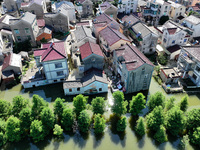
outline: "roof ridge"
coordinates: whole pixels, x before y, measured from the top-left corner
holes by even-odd
[[[122,39],[111,27],[107,26],[108,27],[121,39]],[[120,33],[121,33],[121,32],[120,31]],[[119,41],[119,40],[118,39],[118,41]]]
[[[93,54],[93,49],[92,51],[91,43],[88,41],[92,54]]]
[[[85,36],[87,36],[87,35],[83,26],[81,26],[84,32]]]

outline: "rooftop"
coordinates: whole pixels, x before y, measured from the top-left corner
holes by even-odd
[[[175,78],[180,77],[176,71],[172,68],[164,68],[160,70],[166,75],[164,76],[171,78]]]
[[[139,33],[141,33],[141,37],[143,38],[152,33],[153,33],[147,26],[142,23],[141,24],[140,22],[132,26],[132,28],[134,31],[135,32],[138,34]]]
[[[141,21],[140,20],[137,16],[130,14],[132,15],[127,16],[127,15],[122,18],[122,21],[125,22],[126,22],[133,25],[134,24]]]
[[[154,65],[150,62],[150,61],[144,54],[139,51],[137,47],[134,46],[129,44],[127,44],[123,46],[118,49],[115,50],[118,57],[122,56],[124,60],[123,63],[125,63],[126,66],[128,71],[134,70],[143,65],[144,64],[148,64],[152,66]]]
[[[200,62],[200,46],[182,46],[183,49],[193,57]]]
[[[167,50],[171,53],[175,52],[181,49],[179,45],[173,45],[175,46],[168,47]]]
[[[13,53],[11,53],[11,54],[5,57],[4,62],[2,67],[2,71],[9,66],[17,67],[21,67],[21,55]]]
[[[103,12],[109,8],[111,7],[115,7],[117,9],[115,6],[110,3],[106,1],[104,3],[100,4],[101,11],[103,11]]]
[[[197,17],[193,15],[191,15],[187,17],[183,20],[186,21],[187,21],[195,25],[200,24],[200,18]]]

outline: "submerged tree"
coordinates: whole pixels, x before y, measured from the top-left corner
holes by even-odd
[[[195,131],[190,135],[190,139],[191,143],[192,143],[196,145],[200,146],[200,127],[197,128],[193,130]]]
[[[9,117],[9,116],[11,112],[11,104],[8,102],[4,100],[0,99],[0,118],[4,118]]]
[[[127,121],[125,116],[123,116],[123,118],[122,116],[120,120],[118,120],[117,125],[117,130],[118,132],[122,132],[125,131],[127,125]]]
[[[85,108],[86,110],[87,98],[88,97],[86,97],[81,94],[77,95],[77,96],[73,98],[73,104],[76,115],[79,116],[80,112],[84,110]]]
[[[30,108],[27,107],[27,108],[22,109],[20,113],[19,114],[19,118],[21,122],[21,128],[24,130],[29,130],[30,129],[31,121],[31,112]]]
[[[126,113],[127,112],[127,108],[126,108],[128,104],[128,102],[124,100],[124,94],[122,92],[118,91],[113,93],[114,103],[111,108],[113,113],[119,116],[121,116],[121,115]]]
[[[73,129],[72,128],[74,120],[73,110],[69,108],[65,108],[63,111],[61,123],[63,128],[64,128],[65,131],[69,131]]]
[[[57,98],[54,103],[53,106],[55,115],[59,118],[58,119],[59,121],[62,117],[63,111],[65,108],[65,106],[63,102],[64,102],[64,99],[58,98]]]
[[[81,112],[80,113],[80,114],[78,118],[78,125],[80,132],[87,133],[89,129],[90,123],[91,121],[88,113],[84,110]]]
[[[184,113],[187,109],[189,104],[188,103],[188,96],[184,96],[181,101],[180,104],[180,110],[184,111]]]
[[[63,129],[61,128],[62,127],[57,124],[56,123],[53,130],[53,134],[57,136],[61,136],[63,133]]]
[[[138,118],[136,128],[136,132],[139,136],[143,136],[144,135],[146,131],[144,122],[144,118],[143,117],[139,117],[139,120]]]
[[[154,138],[157,142],[162,143],[167,141],[166,129],[165,129],[163,125],[161,125],[158,129],[154,136]]]
[[[141,113],[142,111],[143,108],[144,110],[146,102],[145,97],[142,93],[138,93],[135,97],[132,97],[132,100],[130,102],[130,108],[129,112],[134,116],[135,116]]]
[[[167,111],[174,107],[175,106],[174,101],[177,100],[173,97],[171,97],[171,98],[167,100],[165,107],[166,112]]]
[[[106,126],[105,124],[106,120],[102,117],[101,118],[101,114],[96,114],[94,118],[94,126],[95,132],[96,134],[100,134],[103,133],[104,130]]]
[[[44,139],[45,134],[43,128],[42,122],[38,120],[34,120],[31,124],[30,129],[30,135],[32,138],[34,142],[38,142]]]
[[[194,109],[190,110],[187,114],[187,129],[192,130],[200,126],[200,109]]]
[[[156,106],[151,113],[150,112],[146,118],[147,123],[147,127],[151,130],[156,131],[161,127],[159,126],[164,124],[164,114],[162,106]]]
[[[164,109],[165,103],[165,96],[160,92],[156,92],[155,94],[150,96],[150,98],[148,102],[148,106],[151,111],[157,106],[162,106]]]
[[[179,147],[181,150],[186,150],[187,149],[187,145],[189,145],[189,139],[188,135],[184,135],[186,136],[182,136],[184,137],[180,140]]]
[[[103,115],[103,114],[105,110],[105,102],[104,97],[97,97],[93,99],[91,103],[92,105],[92,109],[94,114],[99,114]]]

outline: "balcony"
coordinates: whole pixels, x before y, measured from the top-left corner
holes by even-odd
[[[151,6],[151,10],[156,11],[159,9]]]
[[[181,54],[179,60],[180,58],[179,62],[179,66],[185,71],[189,71],[194,70],[195,62],[188,57],[189,56],[183,56],[185,55]]]

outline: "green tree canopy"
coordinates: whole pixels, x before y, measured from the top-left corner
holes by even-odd
[[[118,91],[113,93],[114,103],[111,108],[112,112],[119,116],[121,116],[121,115],[126,113],[127,112],[127,108],[126,108],[128,104],[128,102],[124,100],[124,96],[123,92]]]
[[[165,96],[161,93],[163,92],[156,92],[155,94],[151,95],[149,101],[148,102],[148,106],[151,111],[157,106],[162,106],[164,109],[165,103]]]
[[[54,112],[56,116],[57,116],[59,120],[62,118],[63,111],[65,108],[66,107],[63,102],[64,102],[64,99],[58,98],[57,98],[54,103],[53,105],[54,109]]]
[[[86,97],[81,94],[77,95],[77,96],[73,98],[73,105],[75,109],[74,109],[77,116],[79,116],[80,112],[84,110],[85,108],[86,110],[87,98],[88,97]]]
[[[41,115],[41,119],[43,126],[45,134],[47,134],[53,129],[54,125],[55,117],[54,119],[54,114],[50,108],[48,107],[46,107],[42,110]]]
[[[9,117],[11,110],[11,104],[8,102],[4,100],[0,99],[0,118],[4,118]]]
[[[22,109],[27,107],[28,105],[28,100],[23,97],[20,95],[16,96],[13,98],[12,104],[13,104],[12,110],[12,114],[17,117],[18,117],[20,112]]]
[[[57,136],[61,136],[63,133],[63,129],[61,128],[62,127],[57,124],[56,123],[53,130],[53,134]]]
[[[142,136],[144,135],[146,131],[145,127],[144,118],[143,117],[139,117],[138,121],[137,119],[136,131],[137,135]]]
[[[32,102],[33,103],[31,113],[34,119],[39,119],[40,115],[40,114],[43,109],[44,108],[48,106],[48,103],[46,101],[45,102],[43,98],[38,95],[33,95]]]
[[[154,138],[157,142],[162,143],[167,141],[166,129],[165,129],[163,125],[161,125],[158,129],[154,136]]]
[[[164,116],[163,107],[161,106],[156,106],[151,113],[150,112],[146,118],[147,123],[147,127],[151,130],[156,131],[159,129],[160,125],[163,125],[164,123]]]
[[[63,128],[65,131],[69,131],[73,129],[72,128],[74,120],[73,110],[69,108],[65,108],[63,111],[61,123]]]
[[[81,111],[79,116],[78,119],[78,125],[80,132],[87,133],[88,132],[91,120],[88,113],[84,110],[82,111]]]
[[[6,135],[4,133],[0,132],[0,147],[4,145],[6,143],[7,139]]]
[[[159,24],[162,25],[167,21],[169,20],[169,16],[162,16],[159,21]]]
[[[21,122],[21,128],[25,130],[29,129],[28,130],[30,129],[31,121],[31,112],[30,108],[27,107],[27,108],[22,109],[20,113],[19,114],[19,118]]]
[[[6,122],[0,118],[0,147],[6,143],[7,139],[7,137],[5,133],[6,131]]]
[[[179,132],[180,132],[185,128],[186,122],[186,118],[183,112],[183,111],[180,110],[179,107],[173,107],[173,108],[169,110],[166,114],[165,119],[165,124],[166,128],[172,135],[177,136]]]
[[[180,109],[185,112],[187,109],[189,104],[188,101],[188,96],[184,96],[181,101],[180,104]]]
[[[105,126],[106,121],[102,116],[101,118],[101,114],[96,114],[94,118],[94,126],[95,132],[96,134],[100,134],[103,133],[104,129],[105,129],[106,125]]]
[[[10,142],[19,141],[21,138],[20,122],[21,121],[17,118],[13,116],[9,117],[6,123],[6,135],[8,139]]]
[[[38,142],[44,139],[45,134],[44,133],[42,122],[38,120],[34,120],[31,124],[30,129],[30,135],[32,138],[34,142]]]
[[[132,115],[135,116],[141,113],[142,111],[143,108],[144,110],[146,102],[145,97],[142,93],[138,93],[135,97],[132,97],[132,100],[130,102],[130,110],[129,110]]]
[[[105,109],[105,102],[104,97],[97,97],[93,99],[91,103],[92,105],[92,109],[94,114],[98,114],[98,113],[102,115],[104,113]]]
[[[187,115],[187,127],[189,130],[193,130],[191,129],[196,128],[200,126],[200,109],[193,109],[189,111]]]
[[[165,107],[166,112],[167,111],[174,107],[175,106],[174,101],[177,100],[173,97],[171,97],[171,98],[167,100]]]
[[[195,128],[193,133],[190,135],[190,139],[191,143],[195,144],[196,145],[200,146],[200,127],[196,128]]]
[[[125,116],[124,116],[119,119],[121,120],[118,120],[117,125],[117,131],[120,132],[126,131],[125,130],[127,125],[127,121]]]

